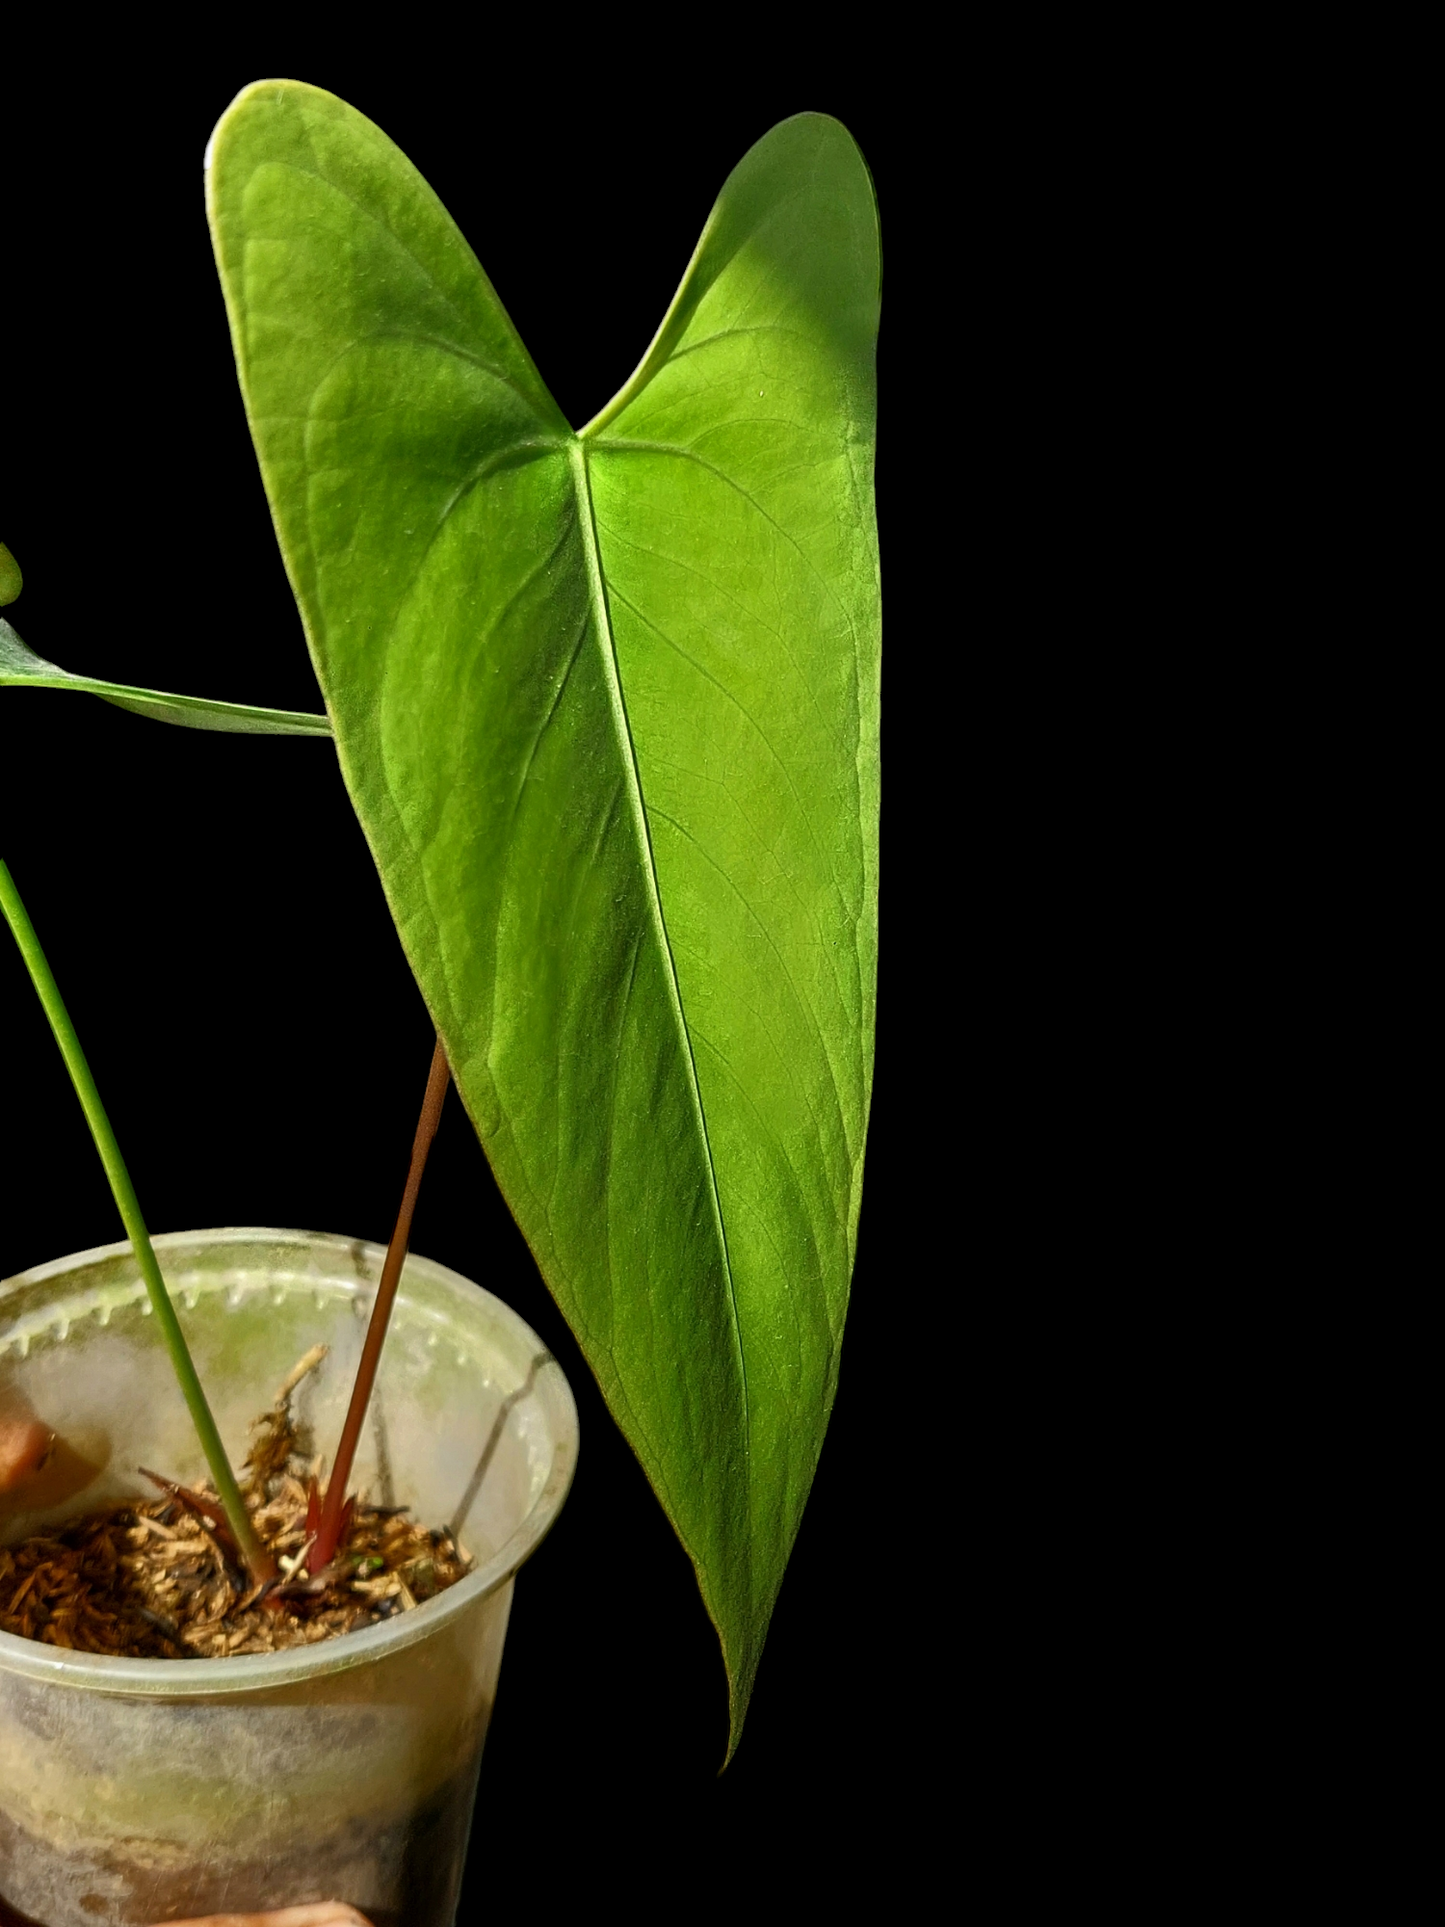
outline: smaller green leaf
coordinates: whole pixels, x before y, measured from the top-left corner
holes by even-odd
[[[22,573],[14,557],[4,544],[0,544],[0,606],[5,606],[15,601],[20,594],[23,586]]]
[[[93,694],[121,708],[165,722],[196,729],[227,732],[330,737],[331,727],[327,716],[247,706],[173,694],[73,675],[33,653],[8,622],[0,617],[0,687],[39,687],[72,690]]]

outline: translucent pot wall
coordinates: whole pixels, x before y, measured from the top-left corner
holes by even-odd
[[[408,1505],[425,1525],[450,1524],[477,1565],[463,1582],[413,1611],[349,1637],[283,1653],[218,1660],[139,1661],[79,1654],[0,1633],[0,1897],[47,1927],[103,1927],[341,1898],[383,1927],[448,1927],[454,1917],[482,1748],[494,1696],[516,1571],[550,1527],[569,1487],[577,1449],[576,1411],[564,1376],[527,1326],[488,1292],[414,1255],[407,1260],[355,1477],[382,1504]],[[188,1483],[206,1469],[151,1317],[129,1244],[64,1258],[0,1284],[0,1398],[24,1398],[98,1474],[82,1490],[0,1502],[0,1544],[115,1498],[155,1494],[134,1470],[141,1463]],[[295,1360],[320,1340],[332,1355],[294,1401],[319,1450],[334,1449],[384,1251],[363,1242],[297,1232],[236,1229],[160,1236],[155,1245],[233,1464],[243,1462],[250,1426]]]

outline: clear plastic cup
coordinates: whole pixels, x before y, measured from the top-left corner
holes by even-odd
[[[408,1256],[353,1481],[429,1526],[449,1524],[477,1563],[465,1580],[415,1609],[353,1635],[271,1655],[173,1661],[120,1659],[73,1652],[0,1633],[0,1898],[46,1927],[102,1927],[342,1898],[385,1927],[447,1927],[454,1919],[479,1769],[517,1571],[550,1527],[569,1489],[577,1452],[576,1408],[562,1371],[526,1324],[490,1294],[437,1264]],[[0,1545],[114,1499],[156,1493],[135,1471],[142,1464],[187,1483],[205,1476],[204,1462],[153,1322],[129,1243],[67,1257],[0,1283],[0,1396],[23,1397],[99,1475],[61,1502],[0,1517]],[[244,1460],[250,1427],[297,1358],[319,1341],[332,1352],[293,1403],[320,1451],[334,1449],[385,1251],[359,1240],[267,1229],[227,1229],[157,1237],[155,1246],[233,1464]]]

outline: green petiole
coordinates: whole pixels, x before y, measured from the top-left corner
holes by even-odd
[[[158,1264],[129,1174],[78,1038],[38,938],[6,865],[0,860],[0,908],[14,936],[69,1071],[126,1230],[135,1251],[153,1311],[194,1424],[222,1507],[254,1581],[259,1584],[274,1577],[275,1566],[252,1526]]]

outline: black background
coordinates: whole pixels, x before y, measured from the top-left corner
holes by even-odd
[[[926,1307],[953,1288],[919,1234],[922,1148],[943,1040],[921,1072],[894,983],[947,969],[947,942],[919,958],[920,923],[894,853],[918,835],[915,754],[897,758],[899,693],[910,733],[922,719],[901,649],[916,561],[898,514],[894,462],[911,374],[888,359],[916,291],[926,189],[882,61],[760,63],[741,48],[712,60],[708,86],[689,68],[606,81],[603,51],[541,85],[478,41],[423,62],[402,43],[343,58],[287,35],[205,56],[119,43],[80,74],[41,67],[6,105],[3,522],[27,586],[7,615],[32,648],[78,672],[238,701],[314,710],[321,706],[250,449],[204,217],[200,158],[213,123],[242,84],[278,72],[331,88],[377,121],[429,178],[472,243],[568,418],[586,421],[630,374],[669,300],[720,183],[751,142],[790,112],[820,108],[846,121],[878,184],[886,254],[879,485],[891,633],[879,1050],[858,1265],[836,1410],[734,1764],[718,1778],[727,1727],[723,1669],[689,1566],[517,1234],[459,1105],[450,1100],[424,1184],[412,1244],[514,1304],[561,1359],[579,1400],[583,1443],[575,1488],[555,1532],[520,1578],[481,1791],[462,1920],[513,1879],[536,1875],[629,1905],[691,1904],[772,1870],[816,1894],[825,1873],[900,1853],[932,1802],[898,1819],[920,1730],[949,1731],[952,1678],[932,1641],[933,1599],[952,1588],[952,1525],[919,1568],[916,1531],[937,1481],[915,1438]],[[0,691],[0,845],[51,955],[155,1230],[249,1222],[388,1236],[429,1058],[431,1032],[327,744],[167,729],[75,694]],[[0,1276],[120,1235],[101,1169],[16,954],[0,943]]]

